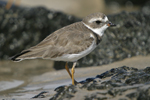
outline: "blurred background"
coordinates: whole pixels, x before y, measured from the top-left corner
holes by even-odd
[[[122,1],[118,0],[63,0],[63,2],[60,0],[45,0],[43,1],[39,0],[35,2],[34,0],[25,0],[20,4],[28,6],[44,6],[49,9],[52,9],[64,12],[68,14],[74,15],[78,17],[83,17],[88,15],[94,12],[102,12],[106,14],[118,13],[119,12],[124,10],[126,11],[130,11],[137,10],[148,0],[120,0]]]
[[[74,15],[78,17],[83,17],[88,15],[94,12],[102,12],[106,14],[110,14],[117,13],[123,11],[133,11],[138,10],[149,0],[62,0],[64,1],[60,0],[28,0],[0,0],[2,4],[2,2],[8,2],[21,6],[29,7],[33,7],[42,6],[47,8],[53,10],[61,11],[68,14]]]
[[[27,60],[17,63],[10,61],[9,58],[17,53],[21,52],[22,50],[30,47],[37,44],[49,34],[62,27],[75,22],[80,21],[84,17],[92,13],[97,12],[101,12],[107,14],[105,15],[110,15],[117,14],[123,11],[128,12],[137,12],[143,10],[145,5],[150,0],[0,0],[0,94],[8,93],[14,91],[9,89],[17,87],[23,84],[28,84],[29,78],[38,75],[61,68],[64,68],[64,66],[60,66],[62,63],[54,63],[53,61],[47,60],[35,59],[37,60]],[[120,23],[114,17],[116,23]],[[12,81],[14,80],[22,80],[20,81]],[[55,69],[54,66],[59,66]],[[129,54],[128,57],[132,57]],[[5,90],[10,90],[9,92]],[[108,58],[110,57],[105,57]],[[97,64],[100,65],[102,64]]]

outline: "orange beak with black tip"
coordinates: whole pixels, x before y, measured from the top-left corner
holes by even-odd
[[[116,26],[116,25],[110,22],[108,22],[107,26],[111,27]]]

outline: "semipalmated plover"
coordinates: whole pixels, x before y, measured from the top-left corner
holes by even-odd
[[[20,53],[12,57],[11,60],[16,61],[20,61],[26,59],[31,59],[40,58],[53,60],[58,61],[63,61],[67,62],[65,66],[66,69],[72,79],[72,82],[73,86],[76,82],[77,83],[74,79],[74,75],[76,63],[79,59],[87,55],[92,51],[95,49],[102,39],[104,32],[109,26],[116,26],[110,22],[105,14],[101,13],[93,13],[95,14],[91,14],[84,18],[83,19],[82,21],[74,23],[70,25],[64,27],[54,32],[48,36],[42,41],[38,44],[37,45],[25,50],[24,50]],[[73,62],[73,65],[70,73],[68,66],[68,62]]]

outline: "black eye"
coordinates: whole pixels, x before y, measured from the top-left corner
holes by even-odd
[[[100,24],[102,22],[98,20],[97,19],[96,24]]]

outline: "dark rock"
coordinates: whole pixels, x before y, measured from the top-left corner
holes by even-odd
[[[94,78],[87,79],[83,82],[74,86],[73,85],[67,86],[62,86],[54,90],[57,92],[50,100],[68,100],[75,99],[82,100],[93,100],[91,99],[102,100],[110,99],[117,100],[130,100],[128,99],[135,100],[150,100],[150,75],[149,71],[150,67],[148,67],[144,69],[140,69],[124,66],[118,68],[114,68],[99,75]]]
[[[150,3],[149,1],[142,9],[142,10],[135,12],[122,12],[114,15],[110,15],[108,16],[109,20],[118,25],[116,27],[107,29],[103,37],[102,41],[98,47],[92,52],[88,55],[82,59],[77,62],[79,62],[78,66],[94,66],[106,64],[111,63],[115,61],[121,60],[125,58],[134,57],[132,56],[142,55],[144,56],[149,54],[150,52],[150,45],[149,47],[150,41],[150,18],[150,9],[149,11],[150,5],[149,7]]]
[[[141,55],[145,56],[149,54],[150,54],[150,45],[149,47],[150,41],[150,17],[150,9],[149,11],[150,6],[150,2],[147,2],[142,8],[140,11],[134,12],[122,12],[118,14],[112,15],[108,15],[109,20],[118,25],[116,27],[107,29],[103,37],[102,41],[99,45],[95,50],[85,57],[78,61],[77,67],[96,66],[102,65],[104,64],[108,64],[119,60],[123,60],[125,58],[129,58],[135,56]],[[55,65],[56,65],[55,68],[58,69],[59,69],[61,65],[62,69],[65,64],[62,62],[56,62]],[[72,65],[70,64],[69,66],[71,67]]]
[[[52,96],[54,97],[49,100],[53,100],[58,99],[60,100],[63,100],[62,97],[69,99],[70,99],[75,96],[71,95],[77,92],[76,91],[76,90],[74,86],[68,86],[70,87],[62,86],[61,86],[57,88],[54,90],[58,92],[59,93],[54,96]],[[71,94],[66,94],[65,91],[67,91]]]
[[[26,49],[38,43],[51,33],[56,30],[71,23],[79,21],[81,19],[68,15],[64,14],[60,12],[51,11],[44,8],[43,7],[29,8],[12,7],[11,9],[7,10],[4,7],[4,5],[0,5],[0,55],[0,59],[8,59],[8,57],[12,56],[20,52],[24,49]],[[140,55],[146,55],[150,54],[150,45],[149,47],[150,41],[150,16],[150,10],[149,12],[150,5],[149,7],[150,2],[148,2],[140,11],[128,13],[129,12],[122,12],[118,14],[112,15],[108,15],[109,20],[118,25],[115,28],[111,28],[107,29],[101,43],[100,44],[94,51],[85,57],[78,61],[77,67],[90,66],[95,66],[112,63],[112,62],[124,59],[130,57]],[[55,62],[55,66],[53,66],[57,69],[64,68],[64,63],[60,62]]]
[[[0,59],[7,59],[11,56],[15,55],[15,54],[20,52],[23,50],[35,45],[41,41],[47,36],[51,33],[58,29],[71,23],[79,21],[79,18],[76,18],[70,15],[67,15],[63,13],[54,11],[47,10],[47,9],[43,7],[29,8],[12,7],[11,9],[7,10],[5,9],[5,5],[1,5],[0,3],[0,50]]]
[[[47,96],[45,95],[49,92],[46,91],[44,91],[39,94],[31,98],[43,98]]]
[[[145,4],[148,0],[141,0],[143,1],[139,0],[110,0],[112,1],[108,0],[105,0],[106,3],[110,5],[113,4],[120,4],[118,5],[122,6],[120,5],[125,6],[129,3],[131,4],[129,5],[136,5],[140,6]]]
[[[142,9],[142,12],[145,14],[149,15],[150,13],[150,9],[149,11],[150,7],[150,0],[149,0]]]

